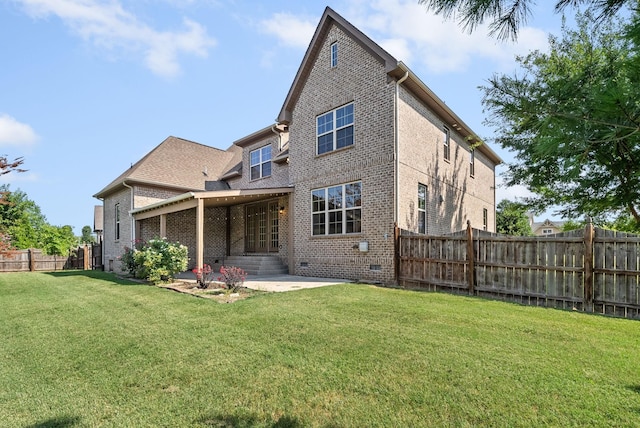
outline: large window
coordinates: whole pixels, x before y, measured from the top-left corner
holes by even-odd
[[[317,155],[322,154],[352,145],[354,141],[353,125],[354,123],[354,105],[351,103],[317,117]]]
[[[120,204],[118,203],[119,204],[115,204],[115,210],[114,214],[115,222],[115,240],[119,240],[120,238]]]
[[[445,160],[448,161],[450,160],[450,131],[447,127],[443,127],[443,155]]]
[[[347,184],[318,189],[312,191],[312,235],[327,235],[361,233],[361,181]]]
[[[250,179],[255,180],[260,178],[267,177],[271,175],[271,146],[265,146],[261,148],[250,152]]]
[[[338,44],[339,43],[335,42],[331,45],[331,66],[332,68],[337,66],[338,62]]]
[[[427,187],[422,184],[418,184],[418,232],[423,234],[426,233],[426,203]]]

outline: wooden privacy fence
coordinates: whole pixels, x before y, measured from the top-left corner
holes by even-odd
[[[101,248],[99,244],[91,246],[82,246],[70,252],[69,256],[64,256],[46,255],[39,249],[16,250],[4,255],[0,255],[0,272],[52,271],[67,269],[80,269],[85,270],[101,268]],[[97,251],[100,256],[93,256]]]
[[[468,225],[467,230],[446,236],[426,236],[398,230],[396,236],[397,277],[400,286],[469,294],[518,302],[526,304],[599,313],[629,318],[640,318],[640,236],[596,228],[589,224],[584,229],[544,237],[516,237],[480,231]]]

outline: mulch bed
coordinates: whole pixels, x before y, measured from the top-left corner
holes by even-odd
[[[193,282],[178,281],[170,284],[158,284],[159,287],[166,288],[178,292],[191,295],[202,298],[212,299],[220,303],[232,303],[239,300],[243,300],[247,298],[263,292],[241,287],[234,294],[225,288],[221,288],[219,284],[212,283],[206,288],[199,288],[197,284]]]

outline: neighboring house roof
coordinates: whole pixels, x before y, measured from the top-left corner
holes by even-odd
[[[348,34],[374,57],[378,59],[389,76],[397,80],[407,74],[408,78],[404,81],[403,85],[437,114],[448,125],[465,137],[469,137],[469,145],[480,141],[476,133],[467,125],[430,89],[403,63],[398,60],[354,26],[329,7],[327,7],[315,32],[277,119],[280,124],[289,124],[292,119],[292,112],[309,75],[314,65],[323,41],[333,24],[337,26],[343,31]],[[502,159],[486,144],[482,144],[477,149],[496,164],[502,163]]]
[[[546,219],[542,222],[533,222],[531,226],[534,233],[535,234],[538,230],[548,228],[553,228],[559,230],[561,230],[565,223],[564,221],[558,221]]]
[[[186,191],[195,190],[205,190],[205,182],[219,180],[222,174],[230,168],[230,164],[242,156],[241,150],[232,147],[226,151],[215,148],[181,138],[170,136],[95,195],[96,198],[103,198],[113,192],[120,189],[125,185],[138,184],[143,184],[163,187]]]

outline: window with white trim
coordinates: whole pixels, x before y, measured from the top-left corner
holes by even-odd
[[[341,185],[312,190],[312,233],[314,236],[348,234],[357,233],[361,233],[361,219],[362,215],[361,208],[362,203],[361,190],[361,182],[354,182]]]
[[[443,155],[445,160],[448,161],[450,160],[450,131],[447,127],[443,127]]]
[[[120,238],[120,205],[118,202],[115,206],[114,219],[115,217],[115,240],[119,240]]]
[[[250,180],[255,180],[261,178],[267,177],[271,175],[271,146],[267,145],[259,149],[250,152]]]
[[[474,177],[475,173],[475,151],[473,148],[470,152],[470,176],[473,177]]]
[[[544,234],[553,234],[553,229],[543,229],[542,232]]]
[[[426,233],[426,201],[427,189],[426,185],[418,184],[418,233],[422,233],[422,234]]]
[[[332,68],[337,67],[338,61],[338,44],[339,43],[335,42],[331,44],[330,48],[331,66]]]
[[[321,115],[317,117],[317,153],[318,155],[352,145],[354,141],[354,134],[353,130],[354,124],[354,104],[351,103]]]
[[[488,228],[488,210],[485,208],[483,208],[483,229],[485,232]]]

